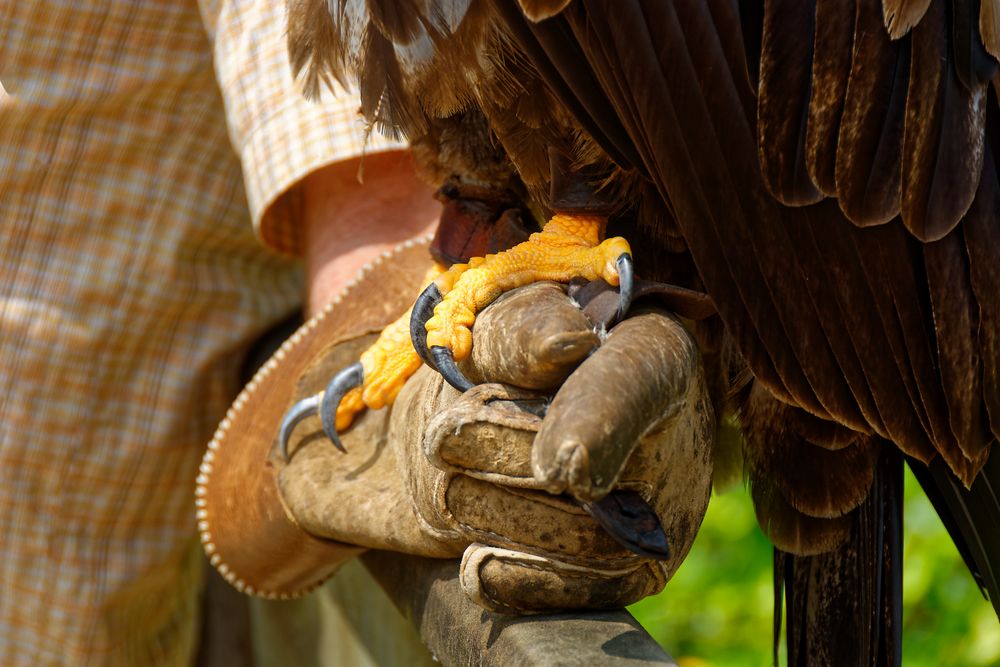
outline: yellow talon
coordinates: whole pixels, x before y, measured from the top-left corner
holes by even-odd
[[[471,260],[469,264],[454,267],[435,281],[444,298],[426,324],[428,346],[441,346],[450,348],[456,360],[466,359],[471,352],[472,340],[471,328],[478,312],[504,292],[534,282],[545,280],[567,282],[576,276],[589,280],[601,278],[613,285],[619,284],[616,260],[623,254],[631,253],[626,240],[618,236],[601,242],[608,219],[602,216],[555,215],[541,231],[531,235],[527,241],[501,253]]]
[[[337,408],[336,417],[336,428],[339,433],[348,428],[353,421],[354,417],[366,407],[362,399],[362,391],[359,386],[346,393]]]
[[[339,433],[348,428],[357,414],[367,408],[377,409],[391,405],[409,377],[423,364],[412,345],[409,333],[410,309],[405,314],[384,329],[375,343],[362,354],[360,359],[364,373],[364,384],[346,393],[337,408],[336,417],[336,428]],[[445,274],[444,266],[435,264],[428,272],[421,285],[425,285]]]
[[[411,343],[409,333],[410,309],[406,314],[385,328],[374,345],[360,355],[365,378],[362,390],[362,397],[365,405],[376,410],[392,403],[408,377],[416,371],[422,363]]]

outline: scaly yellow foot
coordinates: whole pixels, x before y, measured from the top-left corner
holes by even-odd
[[[363,372],[363,384],[352,389],[344,395],[336,409],[335,427],[339,433],[349,427],[355,416],[366,408],[379,409],[392,403],[407,380],[423,363],[413,347],[410,336],[411,309],[384,329],[374,344],[361,354],[360,361]],[[435,264],[428,272],[421,284],[425,285],[447,273],[443,265]]]
[[[421,359],[414,349],[410,336],[411,311],[409,311],[384,329],[375,343],[362,354],[360,361],[343,369],[333,377],[323,392],[299,401],[286,412],[280,425],[278,442],[280,453],[288,460],[288,446],[292,431],[303,419],[319,413],[325,433],[339,449],[343,449],[337,433],[348,428],[356,415],[368,407],[376,409],[392,403],[407,380],[421,365]],[[428,284],[446,270],[436,263],[427,273],[422,284]]]
[[[462,360],[470,354],[472,343],[471,327],[478,312],[504,292],[534,282],[546,280],[566,282],[578,276],[591,281],[600,278],[613,285],[619,285],[618,261],[623,256],[630,255],[630,246],[624,238],[616,237],[602,241],[607,221],[604,216],[555,215],[539,233],[531,234],[528,240],[504,252],[471,260],[468,265],[457,265],[436,279],[435,283],[443,298],[426,324],[428,347],[450,348],[455,360]]]

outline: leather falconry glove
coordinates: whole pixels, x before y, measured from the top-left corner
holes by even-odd
[[[656,306],[640,303],[629,318],[602,335],[559,285],[539,283],[508,294],[482,313],[474,329],[473,354],[462,370],[480,385],[461,395],[430,368],[423,368],[407,382],[392,408],[365,412],[341,438],[347,454],[333,448],[316,416],[301,421],[291,438],[288,464],[272,447],[265,463],[277,490],[268,499],[284,512],[284,533],[298,532],[299,546],[269,544],[260,524],[248,527],[246,545],[211,543],[230,574],[252,592],[279,595],[309,589],[362,547],[392,550],[432,557],[462,557],[460,580],[469,597],[488,609],[508,613],[623,606],[660,591],[688,552],[710,497],[714,419],[694,342],[677,319]],[[651,559],[623,548],[580,505],[602,500],[612,489],[635,492],[660,518],[670,554]],[[375,333],[351,334],[331,343],[300,375],[289,403],[313,394],[372,341]],[[326,561],[310,567],[303,553],[318,545],[327,550]],[[372,280],[355,287],[369,304],[382,285]],[[209,475],[209,499],[220,493]],[[239,555],[239,568],[221,551]],[[257,545],[257,557],[245,555]]]

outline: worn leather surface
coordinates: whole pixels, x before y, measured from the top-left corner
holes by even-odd
[[[478,369],[488,369],[489,381],[532,389],[555,389],[601,342],[584,313],[574,308],[567,308],[564,288],[558,283],[537,283],[530,289],[516,290],[502,295],[493,308],[488,308],[478,316],[475,325],[478,331],[472,351],[472,362],[466,368],[473,381],[486,381]]]
[[[276,459],[272,457],[278,426],[283,414],[298,398],[321,389],[327,378],[324,368],[333,367],[328,352],[344,341],[355,340],[358,352],[362,344],[357,337],[378,331],[403,313],[415,297],[428,264],[427,241],[405,244],[363,272],[328,309],[305,324],[256,375],[231,408],[212,441],[204,460],[198,487],[199,527],[205,548],[217,569],[232,583],[249,592],[275,597],[301,594],[322,582],[345,560],[360,552],[356,546],[324,539],[302,529],[292,515],[285,511],[278,489]]]
[[[431,556],[463,556],[461,580],[470,598],[495,611],[520,613],[565,608],[622,606],[660,590],[688,551],[708,502],[714,417],[705,391],[697,349],[680,324],[663,312],[647,312],[613,330],[595,353],[591,350],[602,341],[559,286],[536,284],[509,295],[483,312],[474,329],[474,353],[465,370],[478,379],[502,378],[511,384],[485,384],[461,395],[426,367],[411,378],[391,409],[367,413],[341,437],[349,453],[341,455],[320,433],[319,419],[303,421],[292,440],[293,459],[287,467],[276,461],[282,498],[298,525],[314,535],[341,542]],[[615,485],[637,490],[657,510],[671,543],[672,558],[657,563],[622,549],[570,496],[549,494],[563,470],[574,483],[562,488],[585,500],[598,497]],[[351,362],[370,338],[356,336],[317,360],[299,383],[298,396],[313,392],[337,369]],[[539,474],[537,432],[549,429],[549,419],[586,451],[591,465],[581,472],[579,460],[551,457]],[[554,400],[538,388],[555,384],[576,368]]]

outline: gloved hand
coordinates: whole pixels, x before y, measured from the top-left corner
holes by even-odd
[[[623,606],[660,591],[688,552],[707,506],[711,484],[714,419],[696,346],[681,324],[669,314],[647,305],[603,336],[557,284],[535,284],[504,296],[478,316],[472,355],[462,370],[475,382],[491,381],[461,395],[426,367],[410,379],[390,410],[368,411],[341,437],[347,453],[338,452],[323,435],[318,417],[297,425],[290,444],[290,463],[273,454],[282,503],[293,521],[310,534],[351,545],[439,557],[462,557],[460,577],[464,590],[483,607],[506,613]],[[670,556],[662,560],[641,557],[621,547],[574,499],[585,503],[599,500],[613,489],[633,489],[653,507],[669,540]],[[336,346],[299,381],[299,399],[323,386],[332,371],[350,364],[373,337],[364,335]]]

